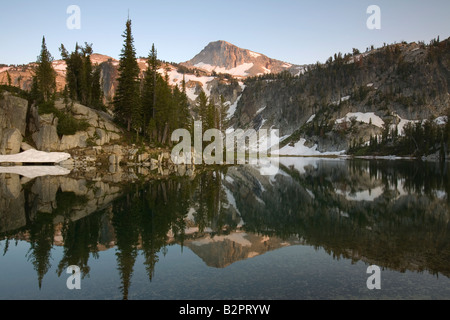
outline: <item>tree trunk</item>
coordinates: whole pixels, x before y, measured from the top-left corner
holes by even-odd
[[[165,125],[162,138],[162,144],[166,144],[167,136],[168,136],[168,132],[169,128],[168,123],[165,123]]]

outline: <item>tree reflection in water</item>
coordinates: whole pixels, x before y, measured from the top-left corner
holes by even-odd
[[[188,245],[210,266],[224,267],[236,261],[289,244],[306,244],[321,248],[336,259],[360,260],[402,272],[409,270],[450,276],[449,194],[450,180],[446,165],[408,161],[282,159],[280,173],[274,177],[261,176],[256,168],[245,166],[207,169],[192,177],[174,177],[154,181],[115,184],[70,177],[43,177],[30,181],[20,181],[16,176],[2,174],[0,234],[5,241],[4,255],[8,252],[9,240],[25,240],[31,244],[27,257],[37,274],[39,288],[52,263],[51,255],[53,246],[63,246],[63,254],[57,266],[57,275],[62,276],[69,265],[80,266],[83,278],[90,274],[89,258],[98,259],[102,250],[115,250],[123,300],[127,299],[137,258],[141,253],[149,281],[154,278],[155,266],[171,244]],[[252,251],[238,250],[239,242],[234,241],[238,232],[252,247]],[[270,238],[279,240],[277,245],[256,245]],[[193,241],[208,243],[205,247],[193,246]]]

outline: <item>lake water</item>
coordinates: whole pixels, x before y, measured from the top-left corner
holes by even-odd
[[[149,180],[137,170],[126,170],[75,172],[65,175],[50,175],[33,178],[13,173],[0,173],[0,299],[38,299],[233,300],[382,299],[450,299],[450,196],[450,177],[447,165],[401,160],[355,160],[300,158],[281,158],[279,174],[271,176],[260,175],[260,170],[251,166],[237,166],[209,169],[189,176],[179,176]],[[68,266],[77,266],[81,269],[80,290],[68,290]],[[382,289],[368,289],[368,266],[380,267],[378,282]]]

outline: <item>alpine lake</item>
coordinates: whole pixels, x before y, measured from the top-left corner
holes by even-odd
[[[250,165],[204,168],[188,174],[149,179],[138,169],[126,168],[103,172],[95,169],[89,172],[51,173],[33,176],[10,172],[0,173],[0,300],[123,300],[289,300],[450,299],[450,163],[427,162],[412,160],[381,160],[329,158],[293,158],[280,158],[278,174],[264,176],[257,167]],[[71,266],[76,266],[80,273],[78,279],[73,278]],[[378,267],[379,274],[371,272],[373,266]],[[370,287],[373,279],[379,288]],[[78,282],[79,288],[70,287]]]

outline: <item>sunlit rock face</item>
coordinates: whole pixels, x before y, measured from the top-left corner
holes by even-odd
[[[26,121],[28,109],[28,102],[22,98],[15,97],[8,93],[0,94],[0,155],[14,154],[19,152],[21,147],[22,141],[26,133]]]
[[[254,76],[271,73],[279,73],[283,71],[288,71],[293,74],[302,72],[303,67],[270,58],[262,54],[245,49],[240,48],[226,41],[218,41],[210,43],[197,55],[192,59],[182,64],[189,67],[196,67],[205,70],[209,72],[224,73],[230,74],[237,77],[243,77]]]

